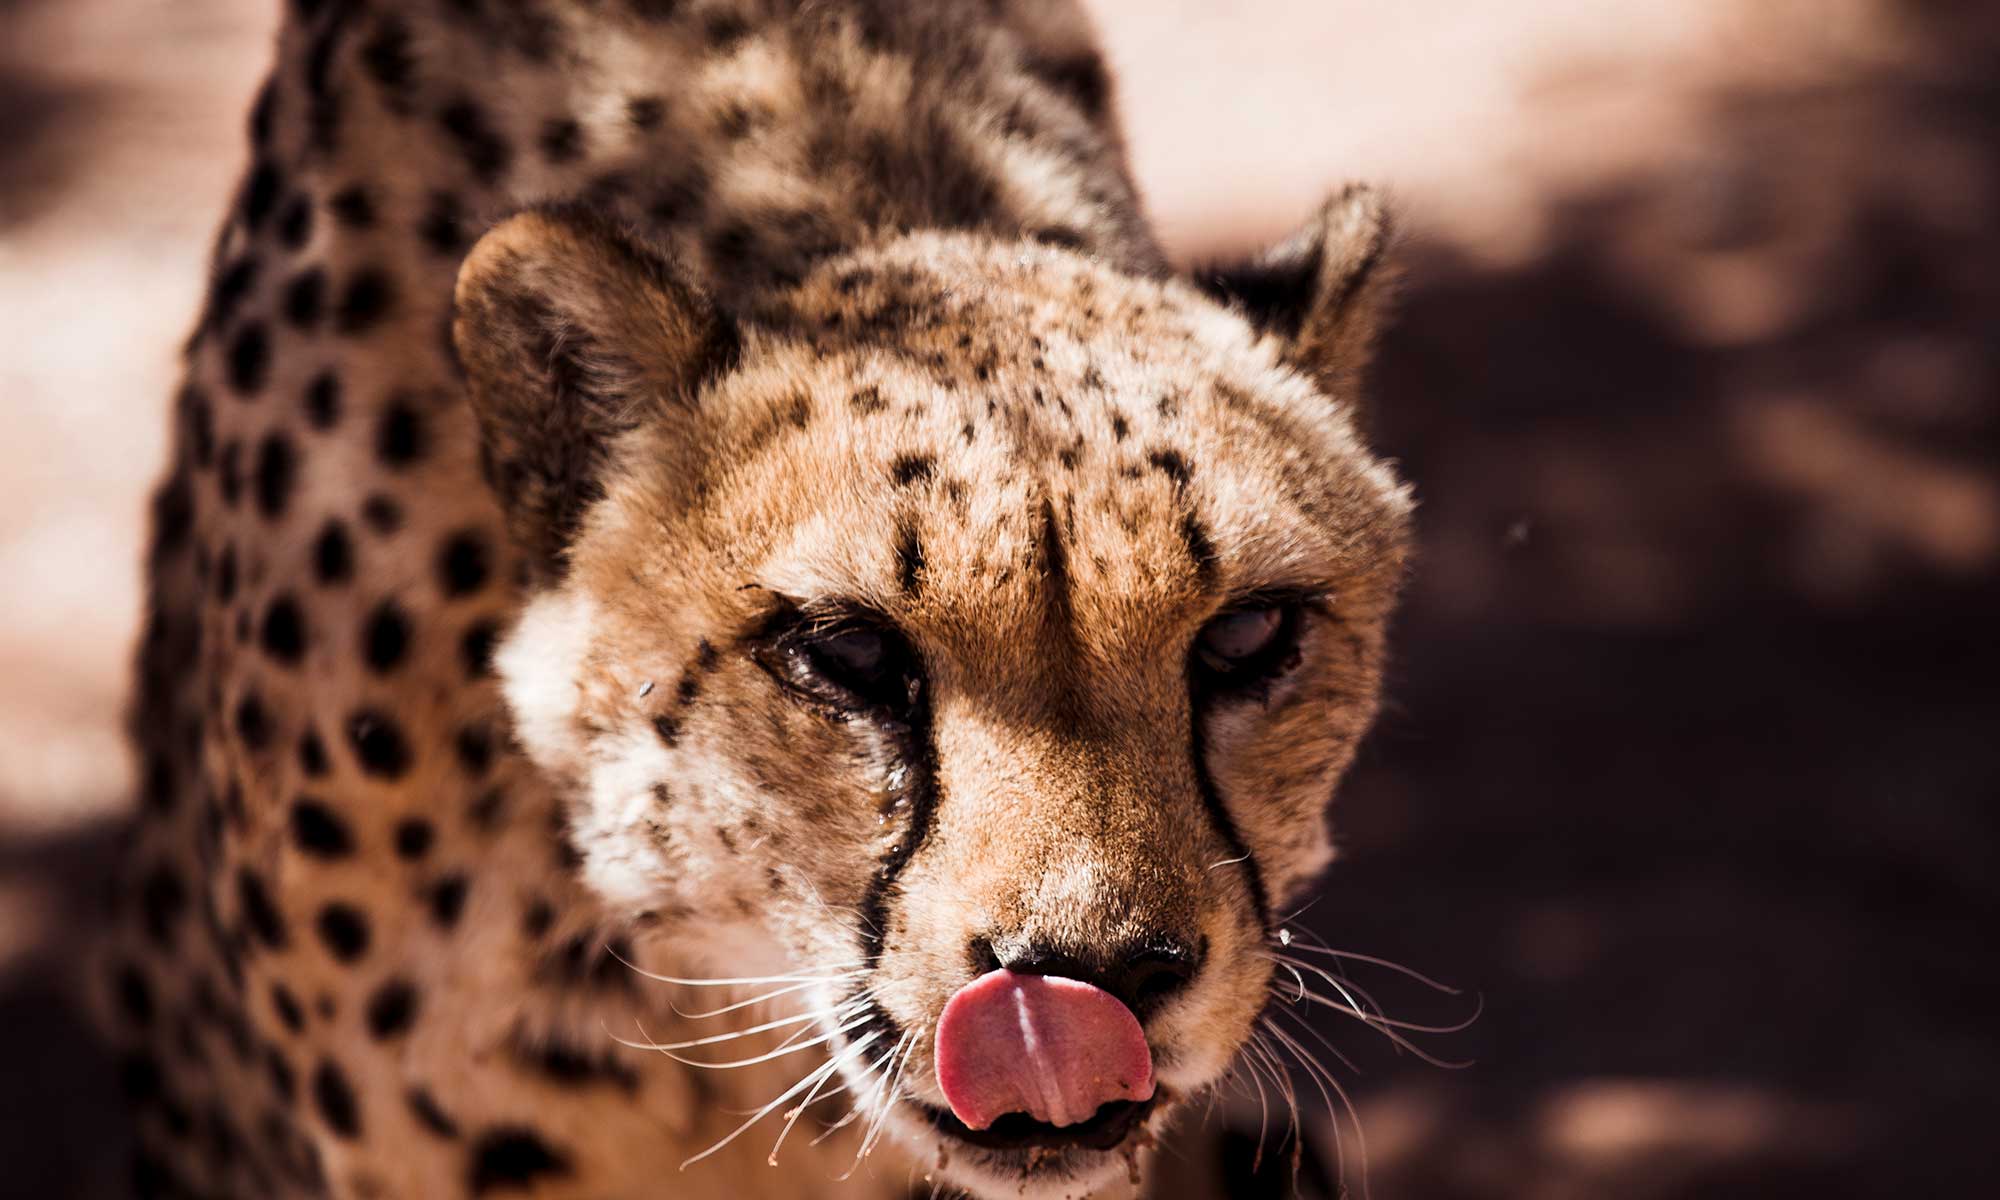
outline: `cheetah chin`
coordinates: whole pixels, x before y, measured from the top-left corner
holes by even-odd
[[[133,730],[145,786],[97,995],[138,1120],[142,1193],[246,1197],[900,1196],[919,1174],[982,1196],[1075,1195],[1141,1174],[1154,1141],[1195,1145],[1174,1114],[1228,1077],[1272,1001],[1281,918],[1331,856],[1325,808],[1375,712],[1412,500],[1359,436],[1360,382],[1386,301],[1388,218],[1372,191],[1343,188],[1286,240],[1246,263],[1185,276],[1170,270],[1133,193],[1104,66],[1069,0],[607,0],[603,3],[294,2],[251,122],[252,166],[221,233],[154,518]]]

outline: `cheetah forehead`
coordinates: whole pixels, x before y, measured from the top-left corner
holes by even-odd
[[[1260,587],[1327,587],[1399,569],[1409,502],[1400,484],[1361,445],[1345,408],[1287,367],[1240,319],[1178,282],[1124,276],[1067,251],[928,234],[832,260],[758,314],[739,368],[701,397],[700,477],[659,465],[684,449],[659,445],[627,458],[628,488],[645,496],[631,554],[683,563],[689,544],[714,551],[720,588],[752,582],[798,599],[841,598],[958,627],[987,640],[1034,622],[1056,588],[1086,616],[1157,630],[1161,615],[1209,608]]]

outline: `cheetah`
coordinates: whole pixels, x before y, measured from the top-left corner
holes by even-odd
[[[130,720],[141,792],[96,992],[138,1128],[135,1191],[169,1197],[889,1197],[927,1186],[991,1198],[1116,1190],[1231,1069],[1270,1002],[1283,913],[1332,855],[1324,810],[1377,706],[1387,624],[1405,566],[1411,498],[1359,433],[1361,378],[1386,304],[1388,217],[1372,190],[1341,189],[1290,238],[1243,265],[1177,275],[1144,220],[1089,23],[1070,0],[292,0],[249,122],[250,167],[222,226],[150,518],[149,593]]]

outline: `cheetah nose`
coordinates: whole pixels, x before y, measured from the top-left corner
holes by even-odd
[[[944,1007],[936,1032],[936,1080],[955,1116],[972,1130],[984,1130],[1003,1115],[1022,1111],[1035,1120],[1059,1127],[1087,1121],[1102,1105],[1121,1100],[1146,1100],[1155,1092],[1150,1051],[1137,1018],[1123,1002],[1096,986],[1071,978],[1019,973],[1002,968],[989,972],[961,988]]]

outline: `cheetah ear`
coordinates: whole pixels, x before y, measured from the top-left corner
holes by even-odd
[[[461,266],[456,284],[453,338],[481,430],[482,462],[506,513],[511,532],[548,579],[560,578],[568,547],[589,504],[604,494],[604,474],[619,436],[687,408],[701,383],[733,362],[737,349],[736,329],[666,258],[606,218],[583,208],[532,209],[505,220],[481,237]]]
[[[1197,271],[1196,282],[1217,299],[1238,309],[1257,329],[1282,341],[1284,359],[1316,380],[1331,396],[1351,404],[1359,402],[1358,384],[1373,354],[1377,335],[1386,315],[1392,279],[1384,261],[1391,238],[1391,220],[1379,194],[1365,185],[1351,184],[1328,199],[1310,221],[1292,235],[1242,265]]]

